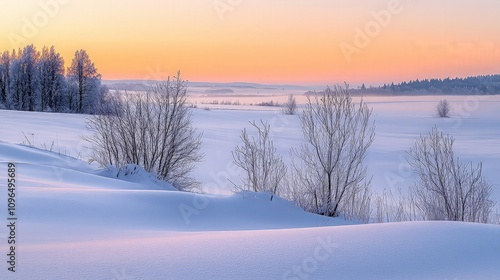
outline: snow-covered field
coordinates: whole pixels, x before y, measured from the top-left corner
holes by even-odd
[[[230,181],[237,183],[242,175],[232,164],[231,151],[238,143],[241,129],[249,126],[249,121],[263,119],[270,122],[278,150],[288,161],[290,149],[302,141],[298,116],[285,116],[278,113],[276,108],[249,106],[200,105],[204,95],[191,95],[189,99],[200,107],[193,110],[194,124],[203,134],[204,161],[198,164],[194,175],[202,184],[208,195],[167,191],[144,172],[125,178],[114,171],[103,171],[87,163],[89,152],[80,136],[88,134],[85,127],[85,116],[60,114],[0,111],[0,187],[0,279],[500,279],[500,226],[445,222],[419,222],[361,225],[351,225],[347,222],[306,213],[289,202],[278,198],[271,200],[268,194],[232,194]],[[376,139],[370,149],[366,163],[374,190],[406,188],[414,179],[408,171],[404,158],[405,152],[419,135],[427,132],[435,125],[456,138],[456,153],[466,160],[483,161],[484,175],[494,186],[493,198],[500,202],[500,97],[447,96],[454,110],[450,119],[441,119],[433,117],[435,105],[441,96],[419,97],[370,97],[364,98],[373,108],[373,118],[376,124]],[[8,161],[16,164],[16,273],[8,272],[9,257],[6,186]],[[23,142],[45,147],[83,160],[18,145]],[[278,94],[264,98],[282,102],[287,96]],[[250,102],[242,99],[239,104]]]

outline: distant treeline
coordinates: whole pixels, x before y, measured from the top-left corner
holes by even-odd
[[[104,95],[107,91],[107,87],[101,85],[101,77],[85,50],[77,50],[70,66],[66,69],[61,55],[55,51],[54,47],[44,47],[40,53],[32,44],[21,49],[0,53],[0,109],[6,109],[32,111],[70,112],[95,114]]]
[[[484,76],[473,76],[465,78],[426,79],[399,83],[384,84],[383,86],[366,88],[364,84],[358,89],[354,90],[355,93],[367,93],[395,95],[400,94],[419,94],[423,95],[428,94],[475,94],[500,94],[500,75],[486,75]]]

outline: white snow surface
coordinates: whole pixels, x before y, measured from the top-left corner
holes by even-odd
[[[194,123],[203,133],[205,161],[199,164],[194,174],[209,194],[197,194],[180,192],[136,166],[128,166],[126,170],[101,170],[94,164],[86,163],[89,153],[80,137],[89,133],[85,127],[86,116],[61,114],[0,111],[0,159],[0,279],[500,279],[500,226],[449,222],[416,222],[358,225],[338,218],[334,219],[307,213],[285,200],[266,193],[249,193],[231,194],[230,180],[237,183],[242,174],[231,164],[231,150],[238,144],[241,128],[249,126],[248,121],[263,119],[270,121],[278,151],[287,159],[290,147],[296,147],[302,140],[297,116],[283,116],[273,111],[241,110],[194,110]],[[432,116],[435,103],[441,97],[404,97],[366,98],[374,109],[377,137],[368,154],[367,163],[375,190],[405,188],[414,180],[404,167],[404,152],[420,134],[428,132],[433,124],[456,137],[457,152],[466,160],[483,161],[484,173],[495,188],[494,198],[499,200],[500,124],[500,97],[477,100],[470,97],[448,97],[455,109],[451,119],[439,119]],[[6,166],[10,162],[16,163],[16,216],[16,273],[8,271]],[[53,150],[73,157],[20,145],[23,141],[48,148],[54,140]]]

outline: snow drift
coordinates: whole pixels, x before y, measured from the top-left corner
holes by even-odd
[[[365,225],[346,225],[345,221],[306,213],[289,202],[265,193],[244,193],[226,196],[185,193],[172,190],[164,190],[139,169],[134,170],[132,179],[115,171],[104,172],[76,159],[27,147],[1,142],[0,147],[0,179],[5,183],[7,162],[14,162],[17,166],[18,228],[16,273],[8,271],[5,264],[0,269],[1,279],[279,279],[497,279],[500,274],[500,226],[445,222],[417,222]],[[6,261],[7,246],[4,242],[0,248]],[[2,220],[6,222],[6,211],[2,210]],[[0,201],[7,201],[3,191]]]

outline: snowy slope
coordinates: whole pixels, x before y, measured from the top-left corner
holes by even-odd
[[[413,222],[415,223],[385,224],[280,230],[181,233],[163,232],[130,232],[111,238],[80,242],[59,242],[22,246],[22,265],[17,279],[26,279],[37,275],[36,279],[493,279],[500,277],[500,226],[438,222]]]
[[[405,152],[421,134],[428,133],[434,125],[455,137],[456,153],[464,160],[483,161],[483,174],[494,186],[493,198],[500,202],[500,173],[497,166],[500,161],[500,95],[494,96],[407,96],[385,97],[366,97],[369,106],[374,107],[372,116],[376,126],[376,136],[374,142],[368,151],[366,162],[369,176],[373,176],[372,187],[380,192],[386,189],[405,189],[412,184],[414,179],[404,158]],[[231,194],[232,185],[228,180],[238,183],[242,175],[232,164],[231,150],[239,143],[241,130],[246,127],[252,133],[249,121],[258,121],[262,119],[270,123],[274,143],[286,162],[289,157],[290,148],[299,145],[303,139],[298,116],[287,116],[279,114],[278,108],[272,107],[273,111],[259,111],[263,108],[269,110],[269,107],[226,106],[226,110],[209,110],[193,109],[193,124],[203,135],[202,152],[206,155],[203,162],[198,163],[193,176],[202,183],[205,191],[215,194]],[[89,134],[85,127],[85,120],[89,116],[52,113],[20,112],[0,110],[0,140],[11,143],[27,142],[22,131],[37,148],[43,145],[50,147],[54,141],[53,150],[88,160],[89,154],[88,145],[80,136]],[[445,97],[452,105],[452,117],[443,119],[434,117],[436,102]],[[297,96],[298,102],[304,102],[304,96]],[[235,101],[246,97],[234,97]]]
[[[26,141],[22,131],[35,146],[55,144],[52,150],[88,160],[88,150],[79,136],[89,134],[85,127],[86,116],[77,115],[0,111],[0,151],[0,182],[7,182],[7,162],[17,163],[17,231],[17,273],[7,272],[7,194],[4,183],[0,183],[0,257],[0,279],[500,279],[500,226],[444,222],[401,223],[370,225],[351,225],[347,222],[306,213],[288,202],[265,193],[247,193],[231,195],[229,180],[237,183],[242,174],[232,165],[230,150],[238,144],[241,128],[249,126],[248,121],[263,119],[271,122],[275,145],[286,160],[290,148],[301,142],[301,134],[297,116],[283,116],[274,111],[193,110],[195,126],[203,132],[203,150],[206,154],[205,161],[198,164],[194,174],[202,183],[208,195],[177,192],[170,185],[156,181],[152,176],[134,166],[128,168],[135,174],[125,176],[123,170],[103,171],[78,159],[15,144]],[[497,171],[500,158],[500,124],[498,111],[500,96],[475,102],[463,97],[448,97],[455,109],[452,119],[439,119],[432,117],[432,109],[439,97],[394,97],[370,99],[377,128],[377,137],[369,152],[367,162],[375,190],[405,188],[414,181],[404,165],[404,152],[419,134],[427,132],[434,124],[457,138],[457,152],[465,159],[483,161],[485,174],[495,187],[493,198],[500,201],[500,175]]]
[[[263,193],[258,194],[248,193],[221,196],[189,193],[182,192],[163,189],[143,175],[141,180],[124,180],[123,176],[116,176],[116,172],[98,170],[79,160],[32,148],[0,142],[0,161],[2,165],[0,180],[6,181],[7,169],[7,162],[14,162],[17,167],[17,180],[18,195],[23,207],[18,211],[24,223],[36,223],[41,220],[65,221],[64,225],[72,222],[76,226],[91,227],[106,224],[112,227],[172,230],[223,230],[303,227],[319,226],[328,223],[335,223],[330,219],[304,212],[286,200]]]
[[[13,144],[0,143],[0,180],[6,182],[6,162],[15,162],[17,166],[18,229],[17,240],[17,265],[15,274],[0,266],[0,279],[367,279],[496,279],[500,274],[500,226],[438,222],[342,226],[343,221],[306,213],[291,204],[276,197],[271,202],[269,194],[204,195],[164,190],[139,182],[129,182],[114,178],[116,173],[101,172],[75,159]],[[1,210],[1,221],[6,221],[6,211]],[[3,242],[0,251],[7,252],[7,245]],[[3,191],[0,201],[7,201]],[[5,228],[0,231],[3,236],[7,235]]]

